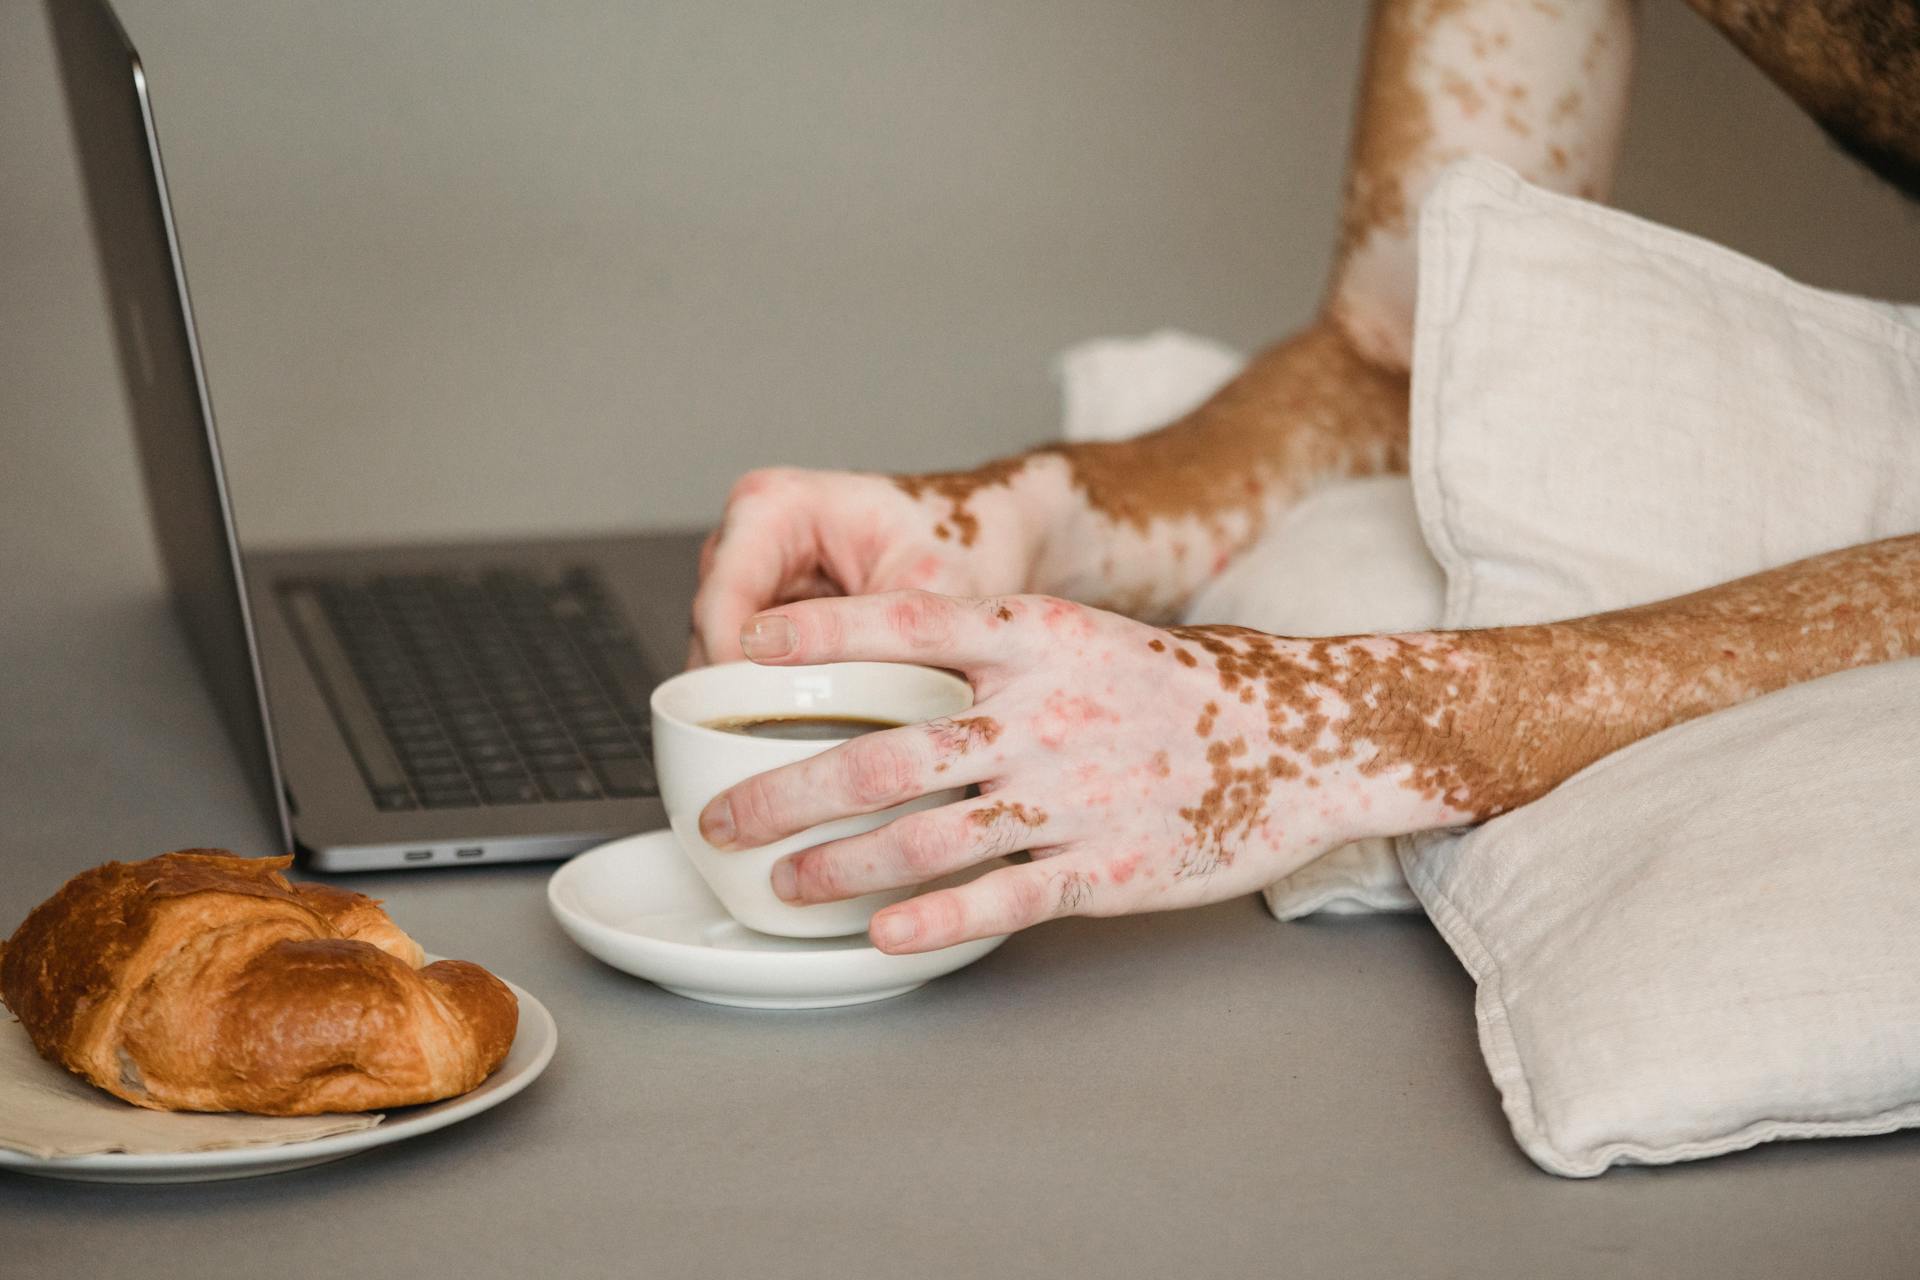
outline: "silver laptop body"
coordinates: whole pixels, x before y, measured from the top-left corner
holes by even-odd
[[[645,695],[655,681],[679,667],[696,570],[697,535],[672,534],[526,542],[291,551],[241,556],[146,84],[137,53],[105,0],[46,0],[154,526],[177,614],[263,805],[306,864],[323,871],[432,867],[562,857],[614,836],[666,824],[651,778]]]

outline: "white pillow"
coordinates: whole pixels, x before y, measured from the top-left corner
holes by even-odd
[[[1084,340],[1056,355],[1052,372],[1062,394],[1062,436],[1069,441],[1123,440],[1166,424],[1197,407],[1233,378],[1247,362],[1242,354],[1213,340],[1174,329],[1161,329],[1145,336],[1107,337]]]
[[[1442,176],[1423,208],[1412,394],[1411,467],[1425,539],[1447,575],[1445,626],[1482,627],[1583,615],[1688,592],[1807,556],[1920,529],[1920,311],[1812,289],[1720,246],[1601,206],[1536,189],[1491,160],[1461,161]]]
[[[1834,674],[1671,729],[1602,759],[1543,798],[1408,862],[1413,888],[1476,982],[1480,1043],[1518,1142],[1542,1168],[1567,1176],[1594,1176],[1615,1163],[1662,1163],[1718,1155],[1775,1139],[1880,1133],[1920,1123],[1920,659]]]
[[[1412,470],[1422,529],[1447,578],[1445,627],[1480,627],[1583,615],[1683,593],[1820,551],[1920,530],[1920,312],[1813,290],[1721,247],[1617,212],[1536,189],[1496,164],[1473,159],[1444,174],[1422,210],[1412,405]],[[1583,1096],[1563,1075],[1584,1052],[1626,1082],[1630,1063],[1662,1061],[1661,1021],[1625,1022],[1605,1041],[1578,1014],[1586,1000],[1632,999],[1641,975],[1623,955],[1586,950],[1578,930],[1559,943],[1582,957],[1587,995],[1565,996],[1559,1024],[1542,1004],[1538,1032],[1555,1050],[1530,1057],[1496,1054],[1499,989],[1530,990],[1546,958],[1507,934],[1527,924],[1499,904],[1520,841],[1531,866],[1589,866],[1592,848],[1615,848],[1607,817],[1548,798],[1478,831],[1419,835],[1398,842],[1413,888],[1482,983],[1482,1038],[1523,1146],[1555,1172],[1597,1173],[1611,1159],[1686,1159],[1801,1131],[1786,1122],[1745,1134],[1690,1094],[1657,1095],[1659,1117],[1622,1109],[1615,1130],[1578,1123],[1559,1138],[1523,1126],[1527,1098]],[[1920,864],[1857,863],[1842,833],[1861,822],[1859,793],[1841,783],[1809,796],[1804,855],[1829,871],[1799,884],[1814,893],[1793,906],[1844,932],[1836,905],[1861,892],[1905,890],[1885,883],[1889,872],[1920,882]],[[1660,951],[1679,920],[1708,954],[1738,955],[1744,927],[1704,882],[1659,914],[1651,906],[1607,923],[1616,949]],[[1730,1005],[1763,1029],[1772,992],[1733,969],[1711,967],[1678,977],[1701,1010]],[[1617,884],[1560,877],[1556,919],[1595,922],[1614,913]],[[1687,771],[1664,781],[1704,805],[1729,782],[1726,760],[1690,753]],[[1771,833],[1736,807],[1715,806],[1727,840],[1774,848]],[[1839,1072],[1796,1080],[1813,1114],[1851,1087]],[[1825,1043],[1835,1062],[1872,1049],[1834,1035]],[[1818,930],[1793,934],[1795,946],[1824,947]],[[1760,1093],[1760,1081],[1737,1077],[1728,1086]],[[1473,942],[1448,920],[1476,922]],[[1684,860],[1685,842],[1659,846]],[[1857,1114],[1880,1113],[1862,1096]],[[1637,812],[1620,797],[1622,821]]]

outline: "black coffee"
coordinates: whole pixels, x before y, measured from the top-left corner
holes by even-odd
[[[706,727],[766,739],[813,741],[847,739],[871,732],[900,727],[900,722],[859,717],[794,715],[766,717],[732,717],[707,722]]]

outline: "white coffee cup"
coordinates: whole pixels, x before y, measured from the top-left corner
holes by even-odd
[[[909,723],[958,714],[971,705],[972,691],[964,680],[930,668],[888,663],[847,663],[802,667],[770,667],[741,662],[696,669],[671,678],[657,687],[651,698],[654,757],[663,801],[681,850],[727,911],[742,924],[759,932],[790,937],[831,937],[864,932],[873,913],[912,894],[913,888],[879,892],[840,902],[797,906],[782,901],[772,890],[770,876],[774,862],[795,851],[876,828],[897,816],[961,799],[962,790],[944,790],[880,812],[830,821],[764,847],[730,852],[715,850],[698,830],[699,815],[715,796],[746,778],[838,746],[835,740],[781,740],[710,727],[715,722],[784,717],[842,717]]]

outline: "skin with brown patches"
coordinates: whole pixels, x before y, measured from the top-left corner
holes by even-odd
[[[690,662],[738,658],[738,627],[753,611],[800,598],[915,588],[971,597],[1038,591],[1094,603],[1144,619],[1174,618],[1198,590],[1316,484],[1404,467],[1414,266],[1410,213],[1445,161],[1474,150],[1492,154],[1539,181],[1571,191],[1605,187],[1623,115],[1630,0],[1586,0],[1545,12],[1520,0],[1377,0],[1373,16],[1332,284],[1321,317],[1263,353],[1205,405],[1160,430],[1123,442],[1049,446],[964,471],[894,477],[778,470],[751,474],[733,491],[725,519],[705,553]]]
[[[965,547],[981,529],[976,509],[985,493],[1011,493],[1017,483],[1054,498],[1049,533],[1033,552],[1035,586],[1146,618],[1169,616],[1230,557],[1251,543],[1273,518],[1321,481],[1405,468],[1406,377],[1363,360],[1343,330],[1321,323],[1263,353],[1208,403],[1167,428],[1123,441],[1051,445],[968,472],[894,478],[895,485],[907,496],[938,502],[938,527],[956,528]],[[1190,554],[1195,543],[1207,554]]]
[[[1413,212],[1445,164],[1471,152],[1505,161],[1535,183],[1570,193],[1608,188],[1623,124],[1633,17],[1631,0],[1585,0],[1568,6],[1520,0],[1381,0],[1374,7],[1328,312],[1367,358],[1402,369],[1410,357],[1414,279]]]
[[[1005,485],[1024,465],[1024,459],[1015,458],[986,464],[971,471],[895,477],[893,482],[910,498],[928,497],[947,506],[945,515],[934,527],[935,536],[942,539],[956,535],[962,547],[973,547],[981,523],[969,504],[975,493],[983,487]]]
[[[997,740],[1001,732],[1001,725],[994,718],[978,715],[931,722],[929,727],[935,735],[941,752],[948,755],[962,755],[978,746],[991,744]]]
[[[1823,556],[1674,600],[1568,622],[1452,633],[1292,641],[1231,627],[1173,628],[1211,656],[1223,692],[1254,695],[1268,716],[1268,743],[1281,760],[1305,758],[1311,766],[1352,762],[1366,777],[1393,775],[1399,785],[1462,821],[1480,821],[1536,798],[1599,757],[1663,728],[1834,670],[1920,654],[1920,535]],[[1328,719],[1329,702],[1345,705],[1345,718]]]
[[[935,749],[940,758],[934,766],[936,772],[947,772],[954,759],[978,747],[990,745],[1000,736],[1001,725],[990,717],[973,716],[956,719],[944,719],[931,722],[926,726],[933,739]]]
[[[998,822],[1014,822],[1030,830],[1046,824],[1047,816],[1045,810],[1017,803],[998,801],[985,807],[977,809],[970,813],[968,819],[975,826],[990,826]]]
[[[1494,156],[1543,186],[1597,199],[1609,188],[1624,116],[1634,22],[1633,0],[1375,0],[1333,272],[1321,318],[1264,354],[1206,406],[1153,434],[1116,445],[1050,447],[960,472],[901,477],[773,470],[746,476],[729,499],[726,518],[704,552],[690,663],[738,658],[738,625],[756,610],[811,596],[916,588],[974,597],[1038,590],[1100,604],[1146,619],[1168,618],[1316,482],[1404,465],[1405,383],[1416,273],[1411,213],[1446,162],[1470,152]],[[1903,0],[1690,0],[1854,149],[1896,180],[1920,183],[1920,20]]]
[[[1323,317],[1266,352],[1208,403],[1164,429],[1124,442],[1048,447],[965,471],[893,478],[767,473],[788,492],[777,507],[750,482],[731,504],[697,603],[694,661],[737,657],[737,626],[752,609],[806,596],[914,587],[967,595],[1024,590],[1059,594],[1148,619],[1168,619],[1281,514],[1319,482],[1403,468],[1413,267],[1408,213],[1445,160],[1474,149],[1496,154],[1538,179],[1571,190],[1603,186],[1615,152],[1626,65],[1624,54],[1582,67],[1596,36],[1630,31],[1628,0],[1591,0],[1564,15],[1545,15],[1513,0],[1384,0],[1376,6],[1333,287]],[[1499,111],[1478,105],[1498,93]]]
[[[715,847],[755,845],[848,812],[854,800],[806,780],[861,775],[841,756],[884,750],[920,763],[919,791],[977,785],[987,796],[922,813],[791,858],[797,901],[814,901],[925,881],[976,862],[1030,831],[1007,811],[976,824],[967,805],[1049,806],[1039,858],[876,915],[873,938],[886,951],[920,951],[1020,927],[1062,912],[1108,914],[1208,902],[1272,882],[1339,842],[1479,819],[1527,801],[1588,762],[1661,727],[1820,673],[1915,652],[1920,553],[1911,538],[1853,549],[1663,605],[1539,627],[1302,642],[1222,629],[1162,630],[1062,601],[1018,596],[1034,589],[1112,605],[1138,618],[1168,618],[1317,481],[1402,465],[1415,265],[1412,211],[1446,161],[1471,152],[1491,154],[1542,185],[1591,197],[1608,188],[1623,116],[1633,22],[1632,0],[1376,0],[1334,278],[1321,316],[1184,418],[1134,441],[1043,448],[968,471],[906,478],[778,471],[747,476],[704,555],[694,660],[747,655],[761,661],[912,660],[963,670],[975,685],[976,712],[1002,728],[987,750],[957,750],[937,727],[869,735],[791,769],[749,779],[712,805],[701,823]],[[1845,26],[1837,0],[1699,6],[1760,42],[1753,13],[1773,13],[1783,82],[1853,84],[1884,122],[1919,100],[1905,72],[1913,41],[1875,52],[1872,24]],[[901,616],[950,610],[953,652],[899,632]],[[794,647],[752,652],[766,637],[741,623],[772,605],[796,629]],[[1828,68],[1808,66],[1820,42],[1791,37],[1811,10],[1845,46]],[[1874,136],[1906,155],[1904,125]],[[858,800],[885,808],[908,794]]]
[[[702,830],[732,829],[726,847],[754,847],[816,823],[952,785],[978,785],[987,795],[795,855],[802,902],[916,883],[1022,847],[1041,857],[889,908],[874,918],[873,938],[884,950],[923,950],[1025,926],[1061,913],[1108,914],[1195,905],[1270,884],[1337,843],[1482,820],[1534,799],[1598,758],[1669,726],[1835,670],[1920,655],[1920,534],[1827,554],[1685,597],[1582,619],[1485,630],[1296,640],[1233,627],[1152,628],[1119,616],[1038,599],[1019,607],[1004,659],[972,660],[986,617],[968,601],[918,598],[910,611],[888,597],[802,602],[781,608],[798,639],[777,661],[927,660],[968,674],[980,714],[1002,726],[993,753],[957,757],[952,777],[905,779],[899,796],[835,795],[820,778],[872,776],[854,757],[882,751],[891,759],[939,759],[940,731],[916,725],[858,738],[817,759],[740,783],[759,793],[737,805],[729,791],[703,817]],[[888,618],[950,610],[951,652],[889,631]],[[739,831],[737,814],[760,825]]]

